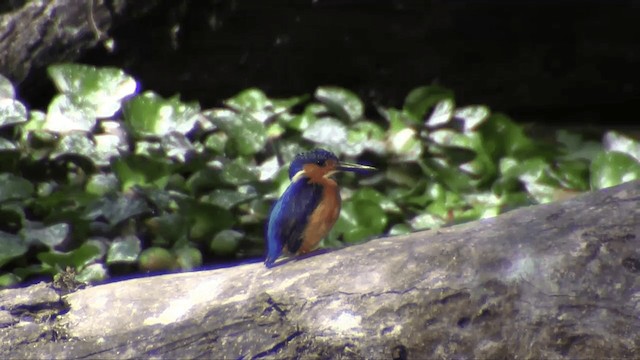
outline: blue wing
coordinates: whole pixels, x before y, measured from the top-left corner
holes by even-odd
[[[303,177],[290,185],[274,206],[271,213],[268,225],[267,234],[267,241],[268,251],[265,263],[269,268],[280,255],[285,245],[290,253],[295,253],[300,247],[302,243],[302,236],[310,216],[321,200],[323,190],[321,185],[315,184],[308,184],[308,178]]]

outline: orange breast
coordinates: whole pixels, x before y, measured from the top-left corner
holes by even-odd
[[[303,254],[315,249],[318,244],[328,233],[335,223],[340,213],[341,201],[339,190],[335,181],[324,177],[320,182],[323,186],[323,195],[321,201],[309,218],[309,222],[303,234],[303,242],[297,254]]]

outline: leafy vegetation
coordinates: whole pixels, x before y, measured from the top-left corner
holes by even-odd
[[[402,109],[377,107],[378,116],[368,117],[361,99],[347,89],[320,86],[312,95],[273,100],[257,89],[248,89],[225,101],[223,108],[201,109],[197,103],[186,103],[175,97],[166,99],[148,90],[138,95],[137,82],[119,69],[60,63],[49,68],[49,75],[59,92],[45,111],[29,110],[17,99],[11,82],[0,77],[0,286],[14,285],[34,276],[55,276],[71,270],[81,282],[99,281],[113,275],[144,271],[190,269],[231,260],[262,257],[264,245],[263,233],[270,206],[288,184],[286,165],[296,153],[315,147],[325,147],[347,160],[365,162],[381,169],[369,178],[340,174],[344,200],[342,213],[325,246],[359,243],[373,237],[398,234],[496,215],[516,207],[548,201],[640,178],[640,143],[611,131],[603,143],[586,140],[581,135],[559,131],[553,144],[534,139],[504,114],[493,113],[485,106],[456,106],[452,91],[436,86],[419,87],[409,93]]]

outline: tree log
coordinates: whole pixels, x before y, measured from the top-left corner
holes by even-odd
[[[237,359],[280,358],[412,359],[453,358],[504,359],[509,358],[563,359],[584,358],[636,358],[640,352],[640,182],[636,181],[557,203],[519,209],[491,219],[397,237],[379,238],[360,245],[289,262],[268,270],[261,262],[222,269],[132,279],[86,288],[61,297],[47,284],[0,291],[0,358],[232,358]]]
[[[31,1],[17,2],[20,6],[0,14],[0,73],[8,77],[15,82],[22,82],[32,70],[40,70],[51,63],[75,60],[86,50],[107,39],[107,34],[114,26],[115,20],[130,21],[156,6],[159,0],[137,2],[139,1],[67,0]]]

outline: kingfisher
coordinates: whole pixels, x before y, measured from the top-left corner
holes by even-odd
[[[286,253],[293,255],[304,254],[314,250],[318,244],[327,234],[335,223],[339,215],[341,207],[341,199],[338,185],[332,176],[341,171],[349,171],[358,173],[373,172],[376,168],[364,165],[341,162],[332,152],[322,149],[316,149],[296,155],[289,168],[290,184],[273,207],[269,219],[267,231],[267,256],[265,262],[266,267],[272,267],[284,249]]]

